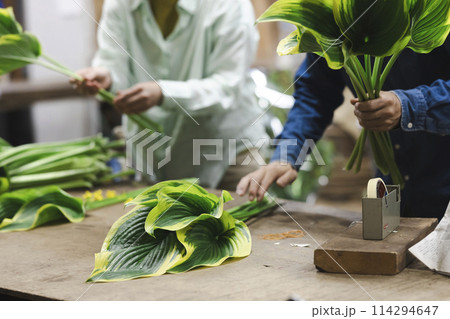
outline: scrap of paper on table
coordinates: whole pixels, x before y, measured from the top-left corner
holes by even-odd
[[[429,268],[439,273],[450,276],[450,201],[446,211],[446,212],[435,230],[422,240],[408,250]]]

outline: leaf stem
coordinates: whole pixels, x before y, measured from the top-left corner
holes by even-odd
[[[351,56],[350,59],[360,76],[364,84],[370,100],[375,98],[372,85],[371,80],[367,75],[362,66],[360,62],[356,56]]]
[[[372,76],[372,72],[371,59],[370,55],[365,54],[364,56],[365,68],[366,73],[368,77],[372,84],[372,88],[373,87]]]
[[[344,65],[344,67],[347,73],[348,74],[354,88],[358,98],[361,101],[366,101],[367,99],[364,88],[359,81],[356,75],[353,71],[350,66],[346,65]]]
[[[379,82],[380,84],[380,76],[382,68],[383,60],[385,58],[381,57],[375,57],[374,68],[373,67],[372,80],[373,86],[375,90],[375,97],[377,98],[379,97],[380,87]]]
[[[351,170],[358,156],[358,154],[361,154],[360,148],[362,147],[363,139],[364,138],[362,132],[366,130],[363,127],[361,134],[360,134],[356,143],[348,160],[345,167],[345,170]]]
[[[389,73],[395,62],[398,58],[401,53],[401,50],[400,52],[396,52],[389,60],[389,61],[384,70],[382,73],[379,84],[379,92],[383,86]]]
[[[355,171],[356,173],[360,171],[361,166],[364,152],[365,145],[367,134],[367,130],[363,128],[361,132],[360,137],[361,140],[357,155]]]

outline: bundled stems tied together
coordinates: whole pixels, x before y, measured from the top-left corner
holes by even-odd
[[[344,67],[352,83],[359,101],[366,101],[378,98],[382,87],[388,74],[400,53],[400,51],[391,57],[383,71],[383,58],[379,57],[375,57],[373,68],[372,67],[371,57],[368,55],[364,55],[364,68],[356,56],[350,56]],[[395,162],[394,154],[390,137],[389,132],[379,132],[369,131],[363,128],[345,168],[346,170],[350,170],[354,168],[356,173],[360,170],[362,161],[364,148],[367,137],[369,138],[375,162],[380,171],[385,175],[390,174],[394,184],[405,185],[400,172]]]

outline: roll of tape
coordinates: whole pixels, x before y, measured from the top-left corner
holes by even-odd
[[[381,198],[387,194],[387,188],[384,182],[381,178],[374,178],[369,180],[367,187],[367,197],[370,198]]]

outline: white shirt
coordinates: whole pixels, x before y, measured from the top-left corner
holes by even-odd
[[[237,152],[243,151],[244,147],[240,139],[248,138],[254,145],[259,138],[266,138],[262,123],[258,122],[252,125],[261,112],[254,97],[254,85],[248,73],[256,52],[258,35],[254,25],[254,16],[251,3],[247,0],[179,0],[177,4],[179,18],[174,30],[168,37],[164,38],[152,13],[148,0],[106,0],[104,6],[98,34],[99,48],[93,63],[96,66],[103,66],[109,69],[113,82],[111,91],[126,89],[140,82],[157,81],[162,89],[164,97],[162,105],[154,107],[147,111],[146,115],[163,126],[165,134],[171,137],[171,161],[159,170],[158,179],[172,179],[190,177],[198,177],[203,185],[210,187],[217,186],[228,166],[229,158],[228,139],[237,139]],[[202,156],[201,166],[193,164],[193,139],[224,139],[222,148],[223,160],[208,161]],[[125,121],[127,137],[137,133],[139,128],[130,121]],[[202,154],[214,154],[217,150],[201,147]]]

